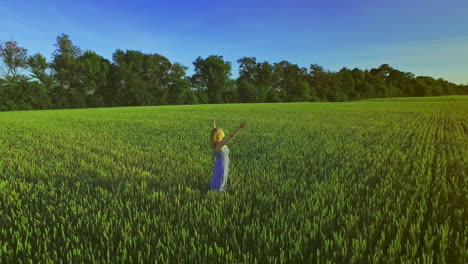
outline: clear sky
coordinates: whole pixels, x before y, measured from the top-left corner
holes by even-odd
[[[150,1],[134,0],[130,1],[92,0],[71,1],[47,0],[38,1],[2,0],[0,4],[0,41],[15,39],[32,54],[38,52],[49,58],[52,54],[56,37],[62,33],[68,34],[73,42],[83,50],[92,50],[109,59],[116,49],[132,49],[150,53],[159,53],[173,62],[179,62],[189,67],[188,75],[193,73],[193,62],[198,56],[221,55],[233,64],[233,77],[237,76],[237,59],[246,56],[254,56],[260,61],[278,62],[286,60],[308,68],[310,64],[318,64],[329,70],[338,71],[341,67],[368,69],[387,63],[400,70],[447,80],[459,84],[468,84],[468,0],[314,0],[240,0],[232,1],[184,0]]]

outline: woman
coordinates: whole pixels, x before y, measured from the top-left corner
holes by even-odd
[[[216,128],[215,120],[213,120],[213,128],[211,132],[210,143],[210,147],[213,149],[216,160],[215,161],[212,179],[210,185],[211,189],[220,191],[221,192],[225,192],[227,183],[228,176],[229,156],[229,149],[227,144],[232,141],[242,128],[249,126],[246,122],[242,122],[239,127],[226,138],[224,132],[221,128]]]

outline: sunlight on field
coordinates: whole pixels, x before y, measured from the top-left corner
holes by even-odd
[[[33,263],[62,260],[70,263],[103,261],[110,263],[130,262],[193,263],[301,263],[406,263],[431,260],[435,263],[466,263],[468,256],[467,162],[468,156],[468,95],[436,98],[402,98],[339,103],[242,104],[111,108],[12,112],[0,113],[0,263],[10,263],[19,258]],[[230,190],[224,194],[209,192],[209,186],[214,159],[208,145],[211,118],[229,134],[242,120],[251,123],[230,145]]]

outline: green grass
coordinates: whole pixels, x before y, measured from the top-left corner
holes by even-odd
[[[248,104],[139,107],[11,112],[0,113],[0,262],[67,263],[341,263],[468,263],[468,165],[468,96],[384,99],[347,103]],[[230,190],[223,194],[208,191],[214,159],[207,145],[213,117],[228,135],[243,120],[251,124],[230,143]]]

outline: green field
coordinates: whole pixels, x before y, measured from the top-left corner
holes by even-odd
[[[468,263],[468,96],[426,98],[402,98],[343,103],[243,104],[112,108],[13,112],[0,112],[0,263],[61,263],[280,263]],[[214,159],[208,145],[212,119],[229,134],[243,120],[251,124],[230,143],[230,190],[224,194],[208,191]]]

